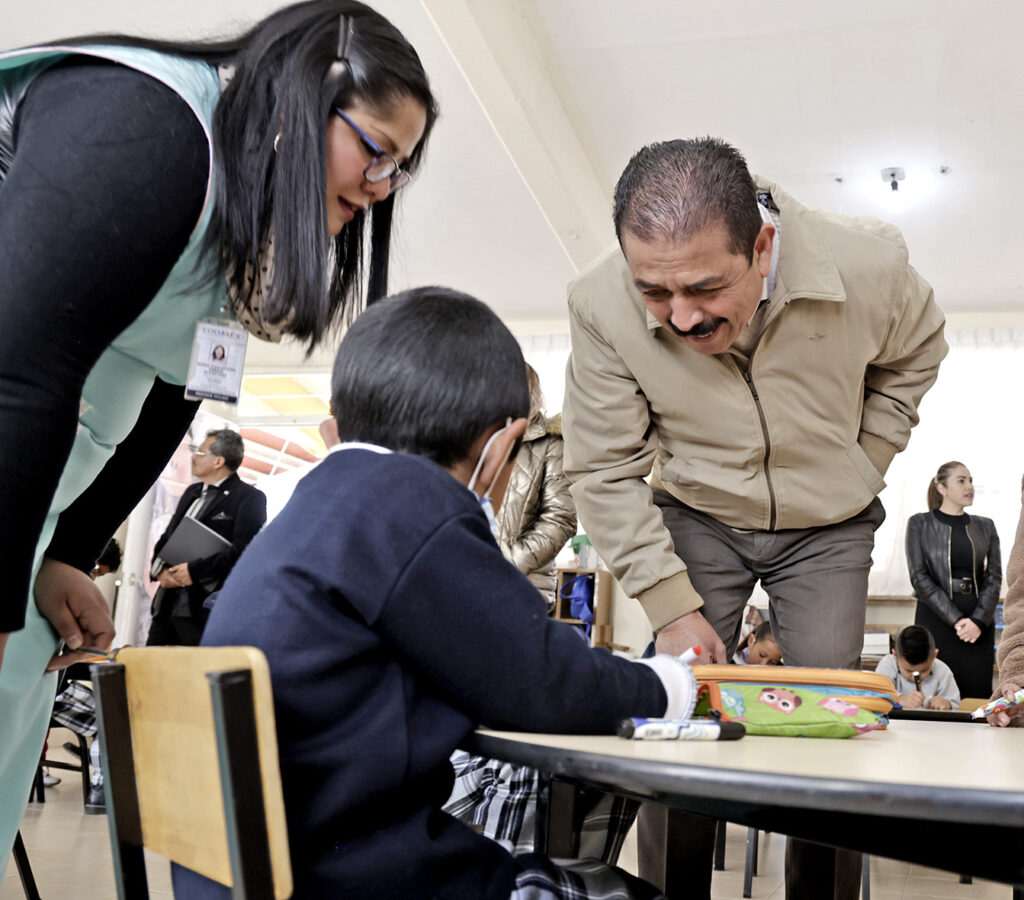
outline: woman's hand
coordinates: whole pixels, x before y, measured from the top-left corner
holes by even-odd
[[[1024,714],[1024,705],[1004,710],[999,710],[986,717],[989,724],[996,727],[1005,727],[1009,725],[1014,718]],[[1004,683],[999,686],[999,694],[1007,700],[1013,701],[1017,692],[1021,689],[1019,684],[1009,683]]]
[[[980,636],[981,630],[977,624],[968,618],[962,618],[955,623],[954,628],[957,635],[961,640],[970,643],[974,643]]]
[[[104,650],[109,648],[115,636],[115,629],[103,594],[87,574],[69,565],[49,559],[44,559],[34,586],[35,603],[41,614],[48,619],[70,650],[74,651],[81,647]],[[47,665],[46,672],[55,671],[96,654],[87,652],[54,655]]]

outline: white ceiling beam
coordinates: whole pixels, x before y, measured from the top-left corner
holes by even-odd
[[[547,72],[544,56],[517,3],[506,0],[422,0],[423,4],[513,162],[571,262],[579,271],[605,250],[614,239],[610,208],[610,188],[602,183]]]

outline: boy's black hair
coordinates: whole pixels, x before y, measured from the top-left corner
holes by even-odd
[[[446,467],[465,460],[475,439],[489,426],[529,415],[530,401],[525,364],[518,342],[497,316],[480,300],[448,288],[432,286],[405,291],[369,307],[351,326],[340,345],[332,376],[332,401],[340,440],[370,442],[398,451],[427,457]]]
[[[911,625],[903,628],[897,633],[895,641],[895,654],[909,664],[916,665],[926,662],[931,656],[935,648],[934,638],[929,630],[921,626]]]
[[[98,566],[105,565],[112,572],[116,572],[121,565],[122,557],[122,552],[119,543],[115,538],[111,538],[100,555],[96,560],[95,565]]]
[[[756,643],[765,639],[775,639],[772,631],[770,622],[766,620],[760,623],[742,639],[738,646],[738,649],[750,648]]]

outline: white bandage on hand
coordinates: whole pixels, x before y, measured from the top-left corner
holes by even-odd
[[[663,718],[689,718],[695,709],[697,689],[696,680],[691,668],[676,656],[667,654],[659,654],[653,657],[635,661],[652,668],[661,681],[668,699]]]

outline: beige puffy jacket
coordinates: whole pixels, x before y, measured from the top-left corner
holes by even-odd
[[[554,557],[576,532],[577,519],[568,481],[563,472],[563,445],[560,416],[546,421],[541,412],[532,417],[525,434],[503,501],[497,515],[498,542],[505,557],[531,580],[548,602],[549,610],[554,607],[555,571]]]
[[[565,467],[583,526],[625,591],[641,601],[655,630],[701,606],[644,479],[652,473],[676,498],[732,527],[755,530],[819,527],[842,521],[863,510],[884,487],[883,476],[894,454],[906,446],[921,398],[934,382],[948,347],[943,337],[944,317],[929,286],[911,266],[899,229],[874,219],[853,219],[804,207],[771,182],[759,181],[759,190],[769,190],[781,214],[779,257],[771,303],[778,308],[745,366],[734,350],[708,357],[689,348],[649,314],[617,247],[571,285],[569,298],[572,353],[567,369],[564,409]]]

